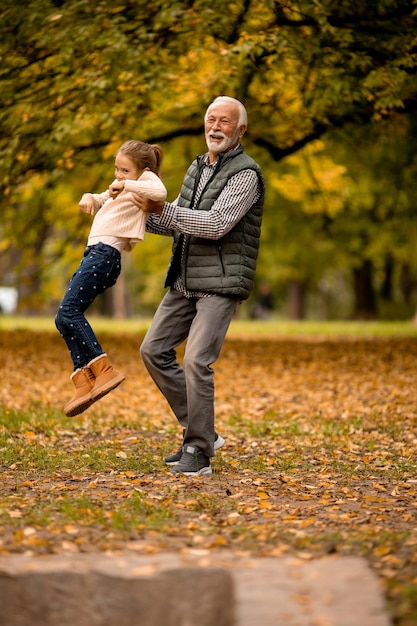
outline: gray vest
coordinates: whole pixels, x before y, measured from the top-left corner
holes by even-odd
[[[253,287],[259,244],[264,196],[264,181],[260,168],[252,158],[245,154],[241,146],[236,149],[219,155],[215,170],[202,192],[198,204],[194,206],[194,195],[197,188],[204,157],[197,157],[190,166],[185,176],[178,201],[178,205],[196,210],[209,210],[231,177],[242,170],[251,169],[257,173],[261,188],[261,196],[232,230],[218,240],[213,240],[175,233],[171,260],[166,279],[165,286],[171,286],[180,273],[184,284],[188,290],[235,297],[242,300],[248,298]],[[184,240],[185,246],[185,262],[181,263],[181,252]]]

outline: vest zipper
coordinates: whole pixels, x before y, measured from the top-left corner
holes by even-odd
[[[219,258],[222,270],[223,275],[225,275],[225,268],[222,253],[222,248],[221,244],[218,244],[218,248]]]

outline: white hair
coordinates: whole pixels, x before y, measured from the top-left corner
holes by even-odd
[[[222,101],[232,103],[237,106],[239,111],[239,115],[238,126],[242,126],[243,125],[247,126],[247,112],[245,107],[242,102],[232,97],[226,96],[217,96],[212,102],[209,106],[207,110],[213,105],[218,103]],[[205,117],[207,117],[207,111]]]

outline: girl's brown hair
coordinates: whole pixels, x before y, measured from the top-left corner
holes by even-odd
[[[150,144],[137,140],[128,140],[119,148],[118,153],[123,153],[131,159],[140,170],[147,168],[159,176],[163,156],[162,149],[158,144]]]

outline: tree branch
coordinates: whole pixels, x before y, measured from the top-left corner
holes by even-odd
[[[398,6],[394,9],[383,14],[376,12],[371,13],[367,12],[364,19],[364,14],[348,14],[344,15],[338,14],[329,15],[328,20],[330,25],[340,28],[354,28],[358,30],[365,30],[374,34],[377,24],[387,23],[390,24],[396,20],[414,15],[415,6],[411,3],[405,1],[403,5]],[[276,0],[274,4],[274,12],[277,26],[287,26],[292,27],[313,26],[318,28],[319,24],[315,18],[299,11],[301,16],[298,20],[286,16],[286,10],[293,10],[293,8],[288,6],[280,0]]]

